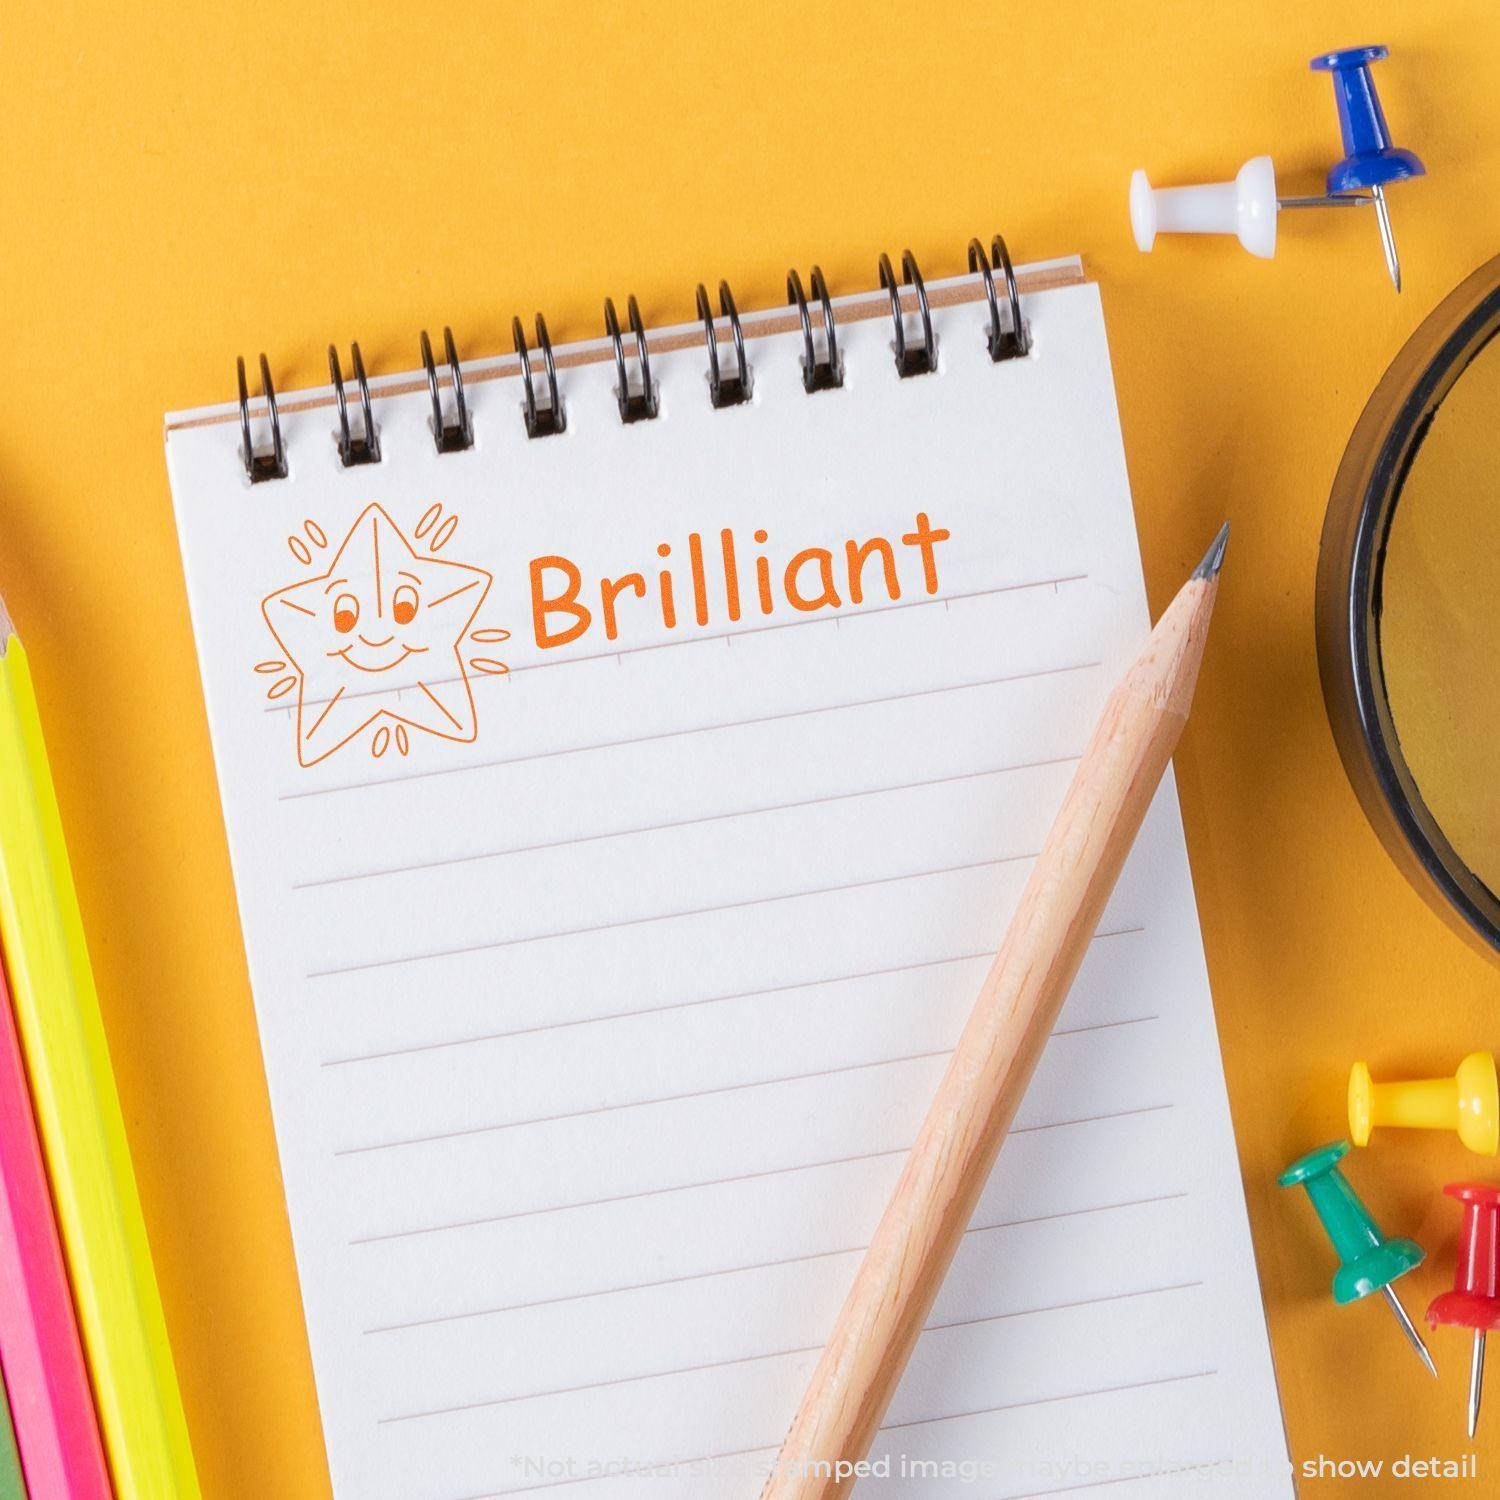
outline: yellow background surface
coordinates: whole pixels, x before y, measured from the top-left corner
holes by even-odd
[[[420,328],[452,323],[466,356],[507,351],[511,313],[544,308],[556,339],[598,334],[602,296],[636,291],[649,323],[690,318],[694,283],[728,276],[743,308],[781,302],[785,268],[821,260],[836,291],[873,285],[878,252],[912,246],[929,277],[960,271],[968,237],[1003,230],[1019,261],[1081,250],[1102,285],[1151,598],[1160,608],[1226,514],[1235,535],[1200,702],[1177,762],[1252,1220],[1295,1457],[1460,1455],[1467,1340],[1451,1330],[1433,1336],[1442,1382],[1428,1380],[1379,1305],[1332,1306],[1330,1256],[1305,1204],[1271,1185],[1284,1160],[1340,1132],[1344,1070],[1359,1055],[1386,1075],[1446,1071],[1463,1051],[1500,1042],[1500,974],[1451,935],[1402,882],[1363,820],[1332,747],[1318,685],[1311,623],[1314,567],[1325,498],[1348,433],[1380,374],[1427,310],[1500,243],[1500,9],[1485,3],[1048,4],[600,5],[167,5],[11,6],[1,104],[0,584],[30,651],[205,1493],[212,1500],[326,1495],[321,1439],[162,458],[162,412],[233,395],[233,356],[266,348],[282,387],[326,380],[325,344],[358,338],[374,371],[411,368]],[[1305,69],[1313,52],[1369,40],[1393,46],[1377,77],[1397,140],[1423,154],[1432,176],[1390,192],[1407,291],[1392,295],[1367,211],[1286,216],[1275,261],[1254,261],[1230,241],[1165,239],[1150,258],[1133,250],[1124,206],[1129,169],[1145,164],[1158,183],[1227,177],[1252,153],[1272,153],[1284,191],[1315,192],[1338,144],[1329,82]],[[1416,1311],[1449,1279],[1457,1215],[1442,1182],[1494,1170],[1446,1138],[1386,1135],[1350,1171],[1391,1233],[1411,1233],[1436,1253],[1404,1286]],[[1500,1395],[1479,1443],[1483,1490],[1500,1477]]]

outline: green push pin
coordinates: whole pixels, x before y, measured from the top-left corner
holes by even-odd
[[[1412,1239],[1387,1239],[1337,1165],[1350,1149],[1348,1141],[1340,1140],[1320,1147],[1289,1166],[1278,1178],[1278,1185],[1304,1187],[1342,1263],[1331,1284],[1334,1300],[1341,1306],[1380,1290],[1410,1343],[1432,1375],[1437,1374],[1431,1355],[1390,1284],[1423,1262],[1424,1252]]]

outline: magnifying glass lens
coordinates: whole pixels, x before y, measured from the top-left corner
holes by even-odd
[[[1317,578],[1317,654],[1329,719],[1346,770],[1369,820],[1404,873],[1454,927],[1500,961],[1500,262],[1497,255],[1455,288],[1412,335],[1371,396],[1345,450],[1325,516]]]
[[[1466,367],[1436,409],[1401,484],[1386,543],[1378,621],[1380,663],[1399,748],[1425,806],[1461,860],[1492,892],[1500,893],[1500,341],[1490,341]]]

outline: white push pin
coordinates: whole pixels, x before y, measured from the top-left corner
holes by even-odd
[[[1268,155],[1249,159],[1232,181],[1175,188],[1152,189],[1143,169],[1133,172],[1130,187],[1130,216],[1136,244],[1143,253],[1152,250],[1158,232],[1214,233],[1234,234],[1249,253],[1267,259],[1275,254],[1277,212],[1283,208],[1358,206],[1371,202],[1370,197],[1353,194],[1281,199],[1277,196],[1273,163]]]
[[[1232,181],[1153,190],[1143,169],[1132,174],[1130,189],[1130,216],[1137,246],[1143,253],[1152,250],[1158,232],[1214,233],[1234,234],[1248,252],[1269,259],[1275,251],[1277,202],[1274,169],[1270,156],[1257,156],[1246,162]]]

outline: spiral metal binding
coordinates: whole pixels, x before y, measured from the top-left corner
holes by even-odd
[[[328,358],[331,378],[337,402],[339,423],[337,438],[340,459],[345,467],[381,461],[378,431],[374,422],[371,396],[361,353],[357,343],[351,343],[351,358],[363,415],[363,434],[358,437],[352,435],[342,373],[336,349],[332,343],[328,347]]]
[[[524,385],[525,426],[529,437],[536,438],[562,433],[567,428],[550,340],[542,313],[535,314],[535,328],[538,346],[543,356],[550,405],[541,409],[537,404],[529,351],[520,317],[513,317],[512,333]]]
[[[841,388],[843,381],[843,367],[837,344],[836,321],[831,300],[821,267],[814,264],[809,277],[813,294],[821,303],[826,352],[821,360],[817,358],[811,315],[799,273],[795,268],[789,271],[787,279],[787,303],[797,306],[802,327],[805,352],[801,362],[804,389],[810,394],[825,390]]]
[[[997,235],[993,237],[991,254],[987,256],[979,238],[970,240],[968,255],[970,272],[982,272],[990,316],[987,343],[992,360],[997,362],[1026,355],[1029,351],[1029,337],[1021,313],[1018,289],[1013,266],[1003,237]],[[1010,321],[1009,329],[1002,326],[993,273],[994,266],[1001,269],[1005,278]]]
[[[445,326],[443,332],[446,359],[450,381],[454,393],[455,419],[451,424],[444,420],[438,376],[428,333],[424,328],[420,335],[420,351],[428,382],[433,412],[431,426],[437,451],[441,454],[468,450],[473,444],[472,422],[466,400],[461,369],[451,328]]]
[[[633,392],[630,386],[622,337],[615,308],[611,298],[606,298],[604,304],[606,332],[612,342],[618,381],[616,392],[621,422],[626,424],[655,418],[658,413],[657,391],[651,379],[647,338],[636,297],[632,294],[627,299],[627,316],[635,340],[637,361],[641,374],[641,391]]]
[[[751,372],[746,353],[742,327],[728,282],[722,279],[718,286],[721,315],[728,318],[735,347],[736,367],[734,373],[726,375],[721,370],[716,327],[705,286],[701,282],[697,288],[697,308],[704,325],[709,359],[709,380],[712,405],[717,409],[744,403],[751,398]]]
[[[912,251],[904,250],[899,281],[888,254],[879,259],[880,288],[889,294],[895,363],[902,379],[937,369],[937,345],[925,283]],[[971,239],[967,248],[969,272],[980,276],[988,311],[985,345],[996,363],[1026,356],[1031,350],[1031,334],[1023,317],[1016,275],[1004,238],[995,234],[987,251],[981,239]],[[841,388],[845,369],[832,297],[820,266],[812,266],[807,291],[795,267],[787,275],[787,304],[797,309],[804,344],[799,366],[806,393]],[[696,286],[697,311],[704,325],[711,402],[716,409],[749,402],[754,381],[741,322],[728,282],[719,281],[719,314],[714,315],[706,285]],[[639,376],[633,387],[626,342],[612,298],[604,301],[604,316],[618,380],[615,393],[622,423],[658,417],[660,389],[651,372],[648,338],[636,297],[627,298],[627,322]],[[432,405],[430,428],[438,453],[460,452],[474,446],[474,426],[452,330],[443,328],[444,351],[452,393],[451,416],[445,416],[438,370],[428,332],[420,333],[420,350]],[[531,352],[520,317],[512,318],[513,339],[523,385],[525,427],[530,438],[565,432],[566,415],[551,343],[543,315],[535,315],[535,339],[546,383],[545,403],[539,403]],[[328,347],[329,367],[338,415],[337,446],[345,467],[380,462],[382,454],[368,378],[358,343],[350,345],[353,378],[357,386],[363,427],[357,434],[351,421],[343,373],[335,346]],[[255,451],[245,360],[236,360],[242,461],[250,483],[288,477],[288,464],[276,396],[266,355],[259,355],[260,380],[271,444],[269,451]],[[913,292],[921,328],[920,343],[908,340],[902,291]],[[721,357],[719,320],[727,320],[734,347],[732,368]],[[821,349],[808,292],[821,311]]]
[[[254,483],[287,477],[288,471],[277,403],[266,354],[261,353],[259,357],[262,396],[266,404],[273,448],[269,454],[257,454],[253,446],[250,422],[248,392],[244,357],[237,357],[237,378],[243,461],[249,482]]]
[[[883,253],[879,262],[880,284],[890,295],[894,333],[894,352],[898,375],[905,378],[932,372],[937,368],[936,346],[925,285],[913,253],[908,249],[903,251],[902,272],[905,282],[915,290],[923,332],[923,340],[920,346],[909,346],[906,338],[900,292],[889,256]]]

